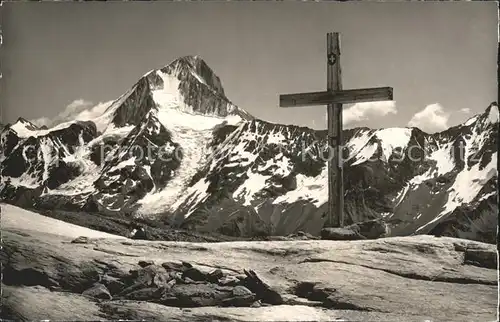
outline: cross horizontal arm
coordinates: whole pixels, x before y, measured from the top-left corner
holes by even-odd
[[[354,89],[349,90],[316,92],[280,95],[280,107],[292,107],[316,105],[323,105],[339,103],[344,104],[375,101],[393,100],[393,87],[380,87],[378,88]]]

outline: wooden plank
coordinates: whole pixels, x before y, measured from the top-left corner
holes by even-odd
[[[294,107],[315,105],[340,104],[347,104],[361,102],[366,102],[388,100],[393,100],[393,87],[376,87],[378,88],[355,89],[336,91],[329,91],[315,92],[280,95],[280,107]]]
[[[330,153],[328,165],[329,208],[328,227],[343,227],[343,222],[344,201],[343,184],[343,167],[341,159],[342,133],[342,113],[343,109],[341,103],[331,103],[327,105],[328,143]],[[340,62],[340,37],[338,33],[327,33],[327,92],[338,92],[342,90],[342,84]]]

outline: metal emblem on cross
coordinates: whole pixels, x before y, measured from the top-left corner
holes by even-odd
[[[337,58],[335,54],[333,53],[329,53],[327,56],[328,64],[330,65],[334,65],[336,62]]]

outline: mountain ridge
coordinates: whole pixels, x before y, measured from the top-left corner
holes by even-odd
[[[184,56],[163,67],[146,73],[126,92],[110,104],[102,115],[93,120],[65,122],[50,129],[41,129],[23,119],[1,130],[1,144],[3,152],[0,156],[2,178],[0,193],[2,200],[25,207],[50,208],[155,218],[183,228],[223,232],[235,235],[270,234],[287,234],[302,230],[318,234],[325,221],[327,193],[327,161],[326,130],[315,130],[305,127],[272,123],[257,119],[227,99],[221,81],[202,59],[196,56]],[[382,218],[391,223],[392,234],[435,233],[491,241],[491,221],[496,218],[497,201],[491,189],[497,179],[496,160],[497,156],[498,106],[495,101],[482,113],[474,116],[463,123],[438,133],[428,134],[417,128],[397,128],[371,129],[364,127],[344,130],[345,188],[346,223]]]

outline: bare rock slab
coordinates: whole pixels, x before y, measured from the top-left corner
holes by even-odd
[[[488,321],[496,319],[497,295],[496,247],[492,245],[452,238],[425,236],[399,237],[352,241],[307,240],[239,242],[203,244],[180,242],[159,242],[102,238],[93,240],[92,245],[69,242],[76,236],[67,237],[41,232],[18,229],[3,229],[3,247],[0,252],[3,269],[2,319],[102,320],[131,319],[182,321],[188,320],[201,321],[208,319],[242,321],[283,320],[305,321],[345,319],[349,320],[408,321],[425,320]]]

